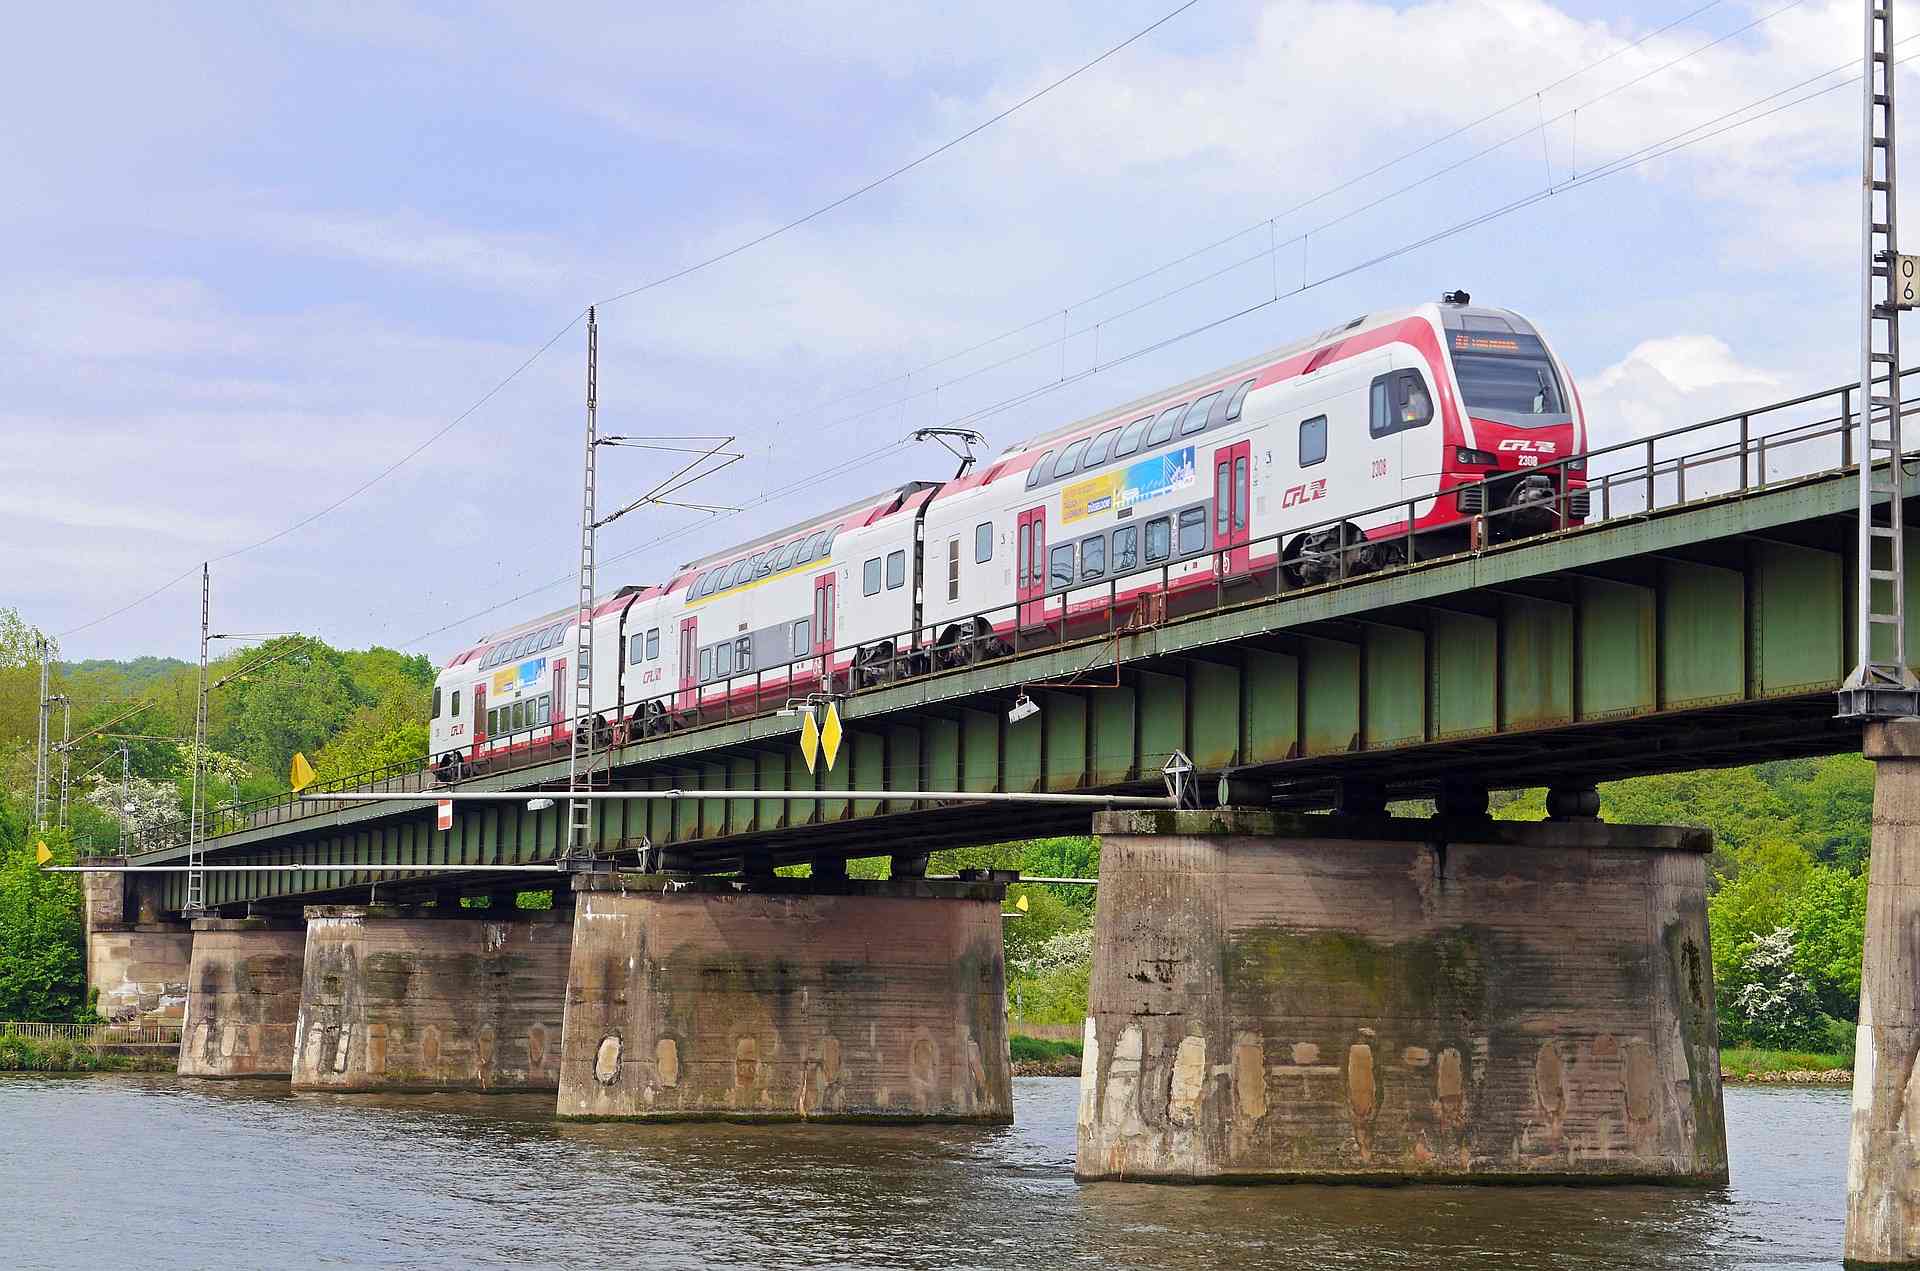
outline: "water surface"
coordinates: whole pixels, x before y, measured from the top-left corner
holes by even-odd
[[[1075,1185],[1071,1176],[1078,1083],[1042,1077],[1015,1081],[1017,1125],[1005,1128],[562,1124],[552,1118],[552,1096],[292,1096],[285,1083],[188,1083],[168,1076],[0,1076],[0,1265],[27,1270],[111,1267],[880,1267],[1359,1268],[1838,1268],[1842,1234],[1848,1090],[1738,1087],[1725,1093],[1734,1183],[1727,1189]]]

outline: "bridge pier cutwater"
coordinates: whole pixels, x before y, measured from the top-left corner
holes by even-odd
[[[1534,823],[1225,811],[1105,813],[1095,819],[1102,846],[1094,968],[1083,1059],[1076,1174],[1083,1180],[1465,1180],[1726,1182],[1727,1161],[1705,903],[1706,832],[1581,820]]]
[[[573,927],[571,910],[522,911],[388,905],[318,905],[305,907],[307,931],[292,1078],[294,1089],[349,1091],[406,1090],[554,1090],[558,1081],[562,1012]]]
[[[1004,881],[901,879],[691,878],[636,874],[582,874],[575,877],[577,904],[558,1107],[562,1118],[763,1120],[936,1121],[1011,1123],[1013,1113],[1001,923]]]

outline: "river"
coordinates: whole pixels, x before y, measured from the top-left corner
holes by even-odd
[[[1009,1128],[558,1124],[550,1096],[292,1096],[284,1083],[195,1083],[162,1076],[19,1077],[0,1077],[0,1264],[21,1271],[110,1267],[744,1267],[1499,1268],[1503,1269],[1839,1267],[1849,1097],[1846,1088],[1728,1088],[1726,1099],[1733,1181],[1727,1190],[1608,1188],[1077,1186],[1072,1179],[1077,1082],[1046,1077],[1016,1080],[1017,1124]]]

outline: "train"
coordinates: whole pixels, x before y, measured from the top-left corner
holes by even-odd
[[[597,744],[611,744],[822,694],[834,694],[1179,614],[1240,595],[1320,584],[1402,563],[1411,543],[1422,558],[1587,519],[1585,415],[1569,371],[1531,321],[1453,290],[1436,302],[1378,312],[1012,445],[977,471],[968,463],[949,481],[910,481],[682,565],[666,583],[622,587],[592,607],[587,656],[580,656],[574,606],[501,629],[451,657],[436,677],[429,730],[430,762],[444,780],[536,758],[569,744],[573,677],[588,683]]]

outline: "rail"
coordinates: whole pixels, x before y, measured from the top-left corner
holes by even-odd
[[[1038,552],[1028,568],[1047,583],[1021,600],[861,642],[847,666],[825,666],[819,653],[618,704],[618,722],[598,721],[606,741],[615,744],[772,713],[811,693],[844,698],[905,681],[968,669],[986,662],[1080,641],[1096,650],[1082,676],[1103,666],[1102,647],[1124,632],[1235,605],[1325,588],[1481,552],[1494,544],[1539,540],[1708,500],[1750,496],[1786,482],[1826,475],[1854,464],[1857,382],[1774,402],[1515,470],[1506,470],[1264,535],[1215,546],[1217,520],[1204,525],[1207,545],[1185,552],[1174,538],[1164,559],[1082,577],[1078,555],[1069,579],[1056,586]],[[459,782],[475,769],[436,772],[424,757],[306,787],[306,793],[415,792]],[[215,809],[206,837],[318,815],[338,804],[307,802],[290,793]],[[478,769],[491,774],[538,766],[564,752],[567,740],[550,721],[487,739],[521,753]],[[128,843],[131,855],[180,845],[187,832],[185,819],[148,830]],[[1465,525],[1421,526],[1419,518],[1449,498],[1471,518]],[[1523,481],[1546,477],[1546,497],[1512,500]],[[1791,412],[1814,416],[1766,428]],[[1680,441],[1700,448],[1671,453]]]

